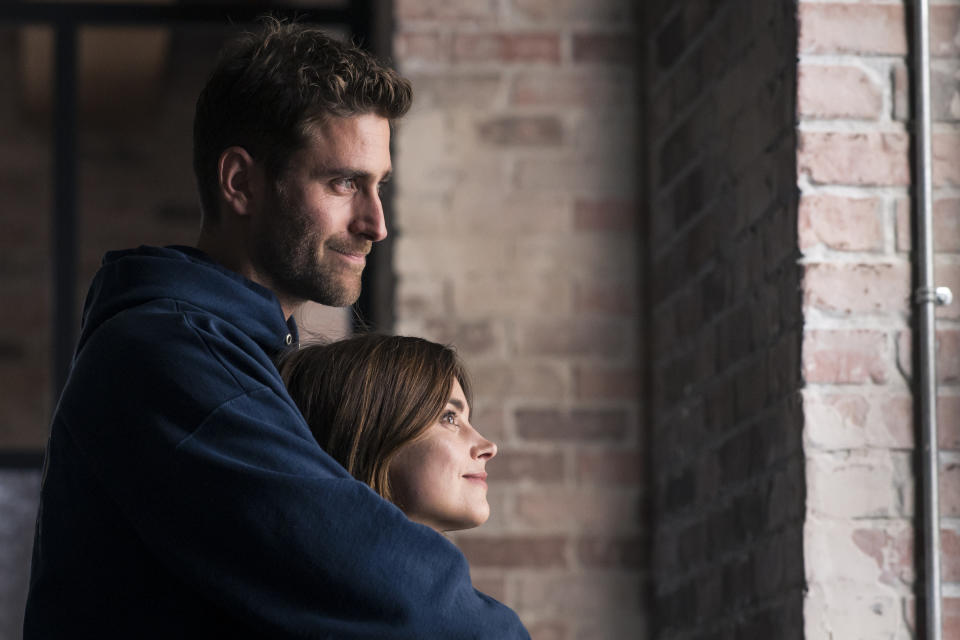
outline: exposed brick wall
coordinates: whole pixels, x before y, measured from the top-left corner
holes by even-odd
[[[833,3],[800,2],[800,51],[798,181],[802,192],[799,225],[805,269],[803,369],[808,496],[805,547],[809,588],[804,610],[808,638],[853,637],[911,638],[916,631],[916,582],[915,549],[916,450],[915,405],[912,388],[911,248],[909,94],[909,3]],[[933,64],[934,225],[937,281],[955,288],[960,280],[957,233],[957,149],[958,95],[954,76],[960,62],[955,37],[960,30],[960,13],[955,3],[933,3],[931,16]],[[957,439],[960,345],[956,339],[960,306],[956,303],[938,311],[942,465],[943,557],[947,594],[956,589],[960,524],[955,470],[960,444]],[[960,638],[956,599],[946,599],[945,637]]]
[[[15,98],[18,94],[17,33],[15,29],[3,28],[0,32],[0,122],[4,123],[0,128],[0,190],[3,200],[0,208],[0,292],[0,440],[9,447],[39,448],[45,438],[46,422],[50,404],[46,391],[49,386],[50,313],[49,214],[52,198],[49,186],[51,171],[49,131],[43,127],[31,127],[24,121]]]
[[[804,463],[801,444],[802,411],[799,403],[801,327],[797,228],[795,100],[796,82],[796,22],[793,4],[765,0],[717,1],[648,2],[645,29],[647,167],[648,311],[652,519],[654,528],[652,565],[654,626],[656,638],[802,638]]]
[[[647,552],[643,481],[646,457],[639,431],[637,179],[637,96],[634,28],[638,4],[629,0],[525,0],[485,1],[397,0],[395,50],[396,63],[415,85],[414,109],[399,125],[396,147],[396,219],[397,331],[455,343],[466,360],[476,381],[475,424],[500,444],[500,453],[490,465],[492,517],[482,528],[454,536],[470,560],[476,585],[515,608],[536,639],[643,638],[646,609],[643,589]]]
[[[936,283],[950,287],[954,294],[954,303],[937,311],[938,400],[939,443],[941,448],[940,470],[941,514],[941,556],[944,597],[943,606],[943,636],[945,640],[960,640],[960,502],[960,300],[960,166],[960,88],[956,82],[960,68],[960,6],[946,2],[935,2],[931,8],[932,96],[931,108],[935,123],[933,141],[934,161],[933,223]],[[898,249],[910,247],[907,201],[897,200],[897,227]],[[899,68],[895,78],[896,104],[909,103],[902,95],[908,87],[903,77],[905,69]],[[906,111],[901,108],[898,117]]]

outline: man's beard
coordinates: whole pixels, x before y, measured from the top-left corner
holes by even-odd
[[[347,253],[365,253],[369,251],[370,241],[351,242],[349,238],[329,237],[321,248],[309,215],[286,201],[280,194],[276,194],[272,220],[265,222],[257,235],[254,250],[259,270],[275,293],[303,300],[309,300],[332,307],[344,307],[353,304],[361,293],[361,269],[352,270],[331,253],[337,250]]]

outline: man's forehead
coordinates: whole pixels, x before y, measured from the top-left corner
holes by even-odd
[[[387,177],[392,171],[390,155],[390,128],[388,119],[372,114],[364,114],[356,116],[329,118],[313,123],[307,128],[305,144],[300,151],[313,166],[313,171],[330,171],[346,174],[366,174],[375,175],[379,178]]]
[[[310,121],[305,125],[304,130],[307,140],[325,141],[339,137],[372,139],[383,138],[389,141],[391,127],[388,119],[373,113],[366,113],[348,116],[328,116]]]

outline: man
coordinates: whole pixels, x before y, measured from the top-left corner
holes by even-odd
[[[282,384],[271,357],[298,340],[291,313],[307,300],[346,306],[357,299],[366,254],[386,233],[378,189],[390,174],[390,122],[406,113],[411,97],[410,84],[363,53],[304,27],[269,23],[261,36],[247,35],[225,50],[197,105],[194,162],[204,215],[198,248],[149,248],[108,254],[87,296],[82,330],[71,373],[54,416],[46,456],[25,625],[25,638],[527,638],[525,630],[511,610],[473,589],[464,557],[438,533],[414,523],[355,479],[318,447]]]

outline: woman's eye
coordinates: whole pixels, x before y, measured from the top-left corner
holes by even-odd
[[[459,428],[460,425],[457,421],[457,415],[453,412],[446,412],[441,417],[441,422],[452,427]]]

